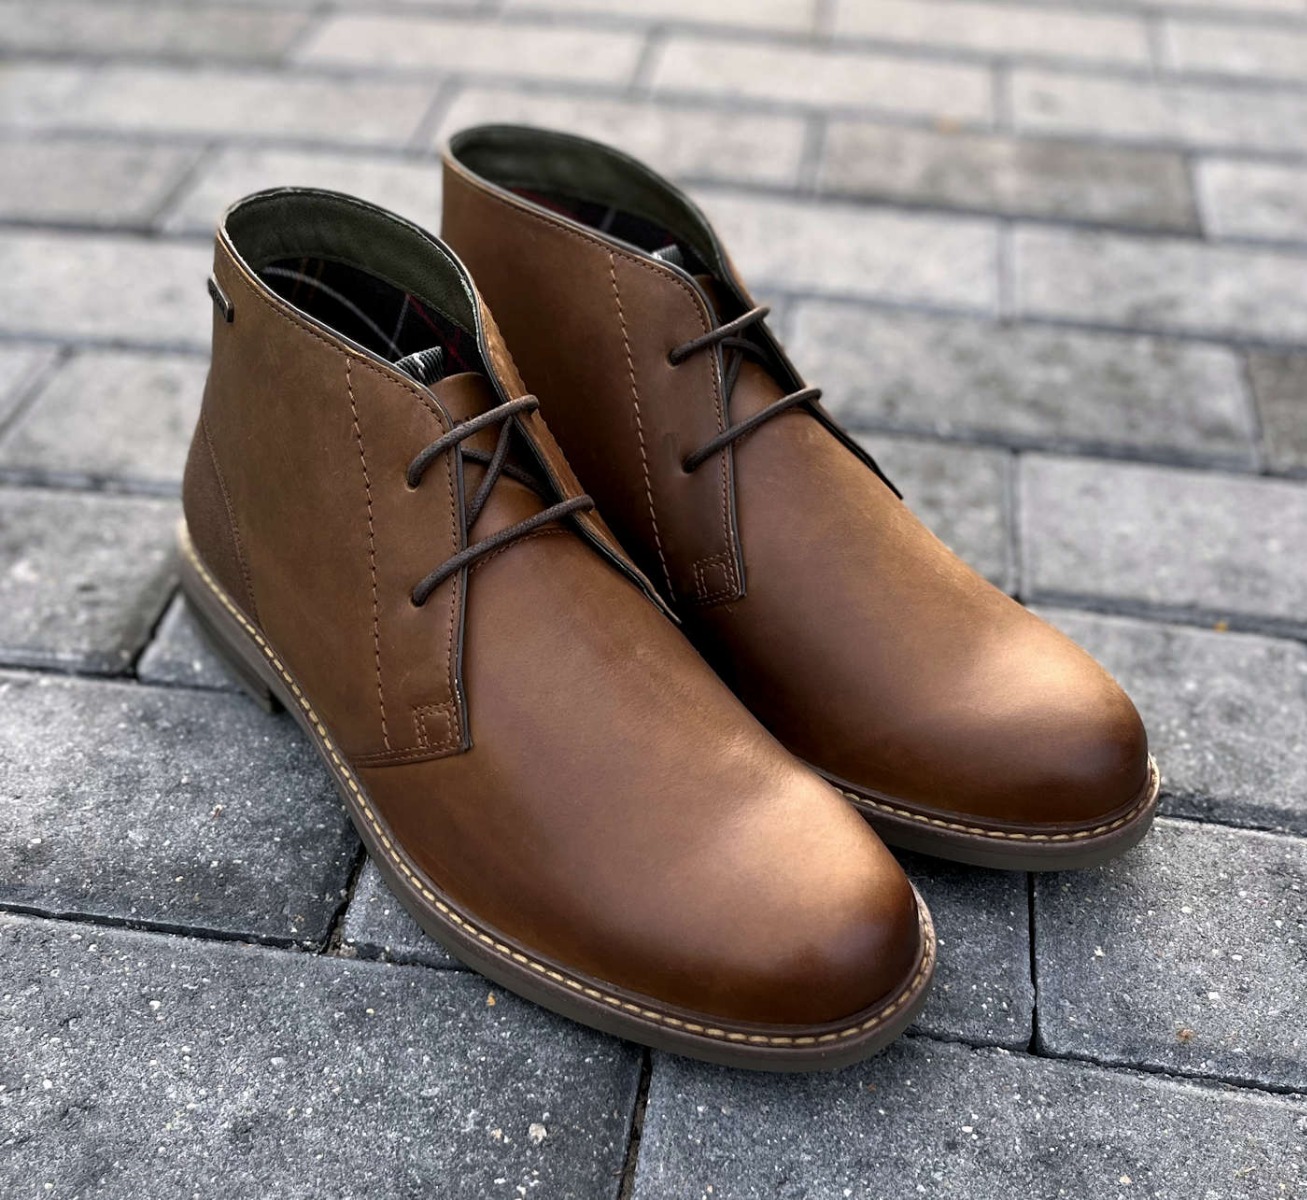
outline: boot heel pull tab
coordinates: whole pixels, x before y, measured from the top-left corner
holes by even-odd
[[[207,289],[218,311],[226,323],[232,323],[234,319],[234,305],[219,285],[214,276],[210,275],[207,280]]]

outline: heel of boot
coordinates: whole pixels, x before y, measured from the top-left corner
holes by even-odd
[[[225,611],[214,585],[204,579],[184,526],[179,532],[179,541],[182,552],[181,574],[182,592],[203,639],[218,656],[244,691],[269,714],[278,712],[285,708],[269,679],[260,669],[262,654],[234,617]]]

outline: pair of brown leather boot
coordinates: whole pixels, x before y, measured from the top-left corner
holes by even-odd
[[[491,126],[458,135],[445,158],[444,243],[385,211],[342,195],[294,188],[260,193],[229,209],[216,238],[212,367],[184,481],[183,583],[195,613],[256,694],[294,713],[334,773],[365,844],[399,897],[428,932],[493,980],[590,1025],[662,1048],[734,1065],[787,1070],[834,1066],[868,1056],[907,1026],[926,996],[936,953],[928,912],[882,841],[968,862],[1024,870],[1090,865],[1135,843],[1153,819],[1158,780],[1132,703],[1088,655],[965,567],[914,518],[872,460],[832,421],[785,357],[702,213],[686,196],[624,154],[570,135]]]

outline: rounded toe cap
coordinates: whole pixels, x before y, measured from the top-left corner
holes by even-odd
[[[1103,820],[1138,801],[1151,776],[1147,734],[1136,707],[1115,680],[1084,652],[1067,642],[1054,682],[1035,691],[1026,712],[1008,721],[1004,740],[1012,757],[1007,786],[995,794],[993,817],[1040,826],[1079,826]]]
[[[872,757],[850,784],[912,807],[928,817],[1042,834],[1091,825],[1113,817],[1139,800],[1149,785],[1151,774],[1147,734],[1137,709],[1120,686],[1095,660],[1068,639],[1031,614],[1023,613],[1020,628],[992,641],[949,685],[932,688],[933,703],[911,707],[888,741],[894,748],[892,767],[887,773]]]
[[[922,903],[902,871],[892,859],[893,871],[886,867],[879,873],[874,889],[865,885],[843,897],[830,897],[825,921],[820,923],[815,935],[800,943],[794,961],[801,964],[807,993],[801,984],[791,990],[788,979],[782,983],[790,1000],[785,1017],[791,1021],[814,1024],[837,1021],[873,1007],[908,985],[923,956]]]
[[[815,854],[800,845],[771,871],[765,886],[751,888],[733,926],[720,930],[725,941],[716,978],[730,983],[724,992],[703,997],[711,1010],[741,1021],[774,1026],[818,1026],[841,1021],[872,1008],[910,984],[923,959],[923,921],[916,892],[891,854],[850,808],[845,810],[850,823]]]
[[[1097,705],[1086,712],[1070,713],[1041,756],[1040,768],[1053,780],[1047,787],[1055,799],[1050,818],[1064,822],[1085,822],[1103,818],[1137,801],[1148,784],[1151,770],[1146,730],[1136,708],[1123,691],[1111,681]]]

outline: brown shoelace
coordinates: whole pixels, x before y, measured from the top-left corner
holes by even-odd
[[[705,348],[716,346],[736,352],[726,366],[723,381],[724,398],[727,406],[746,354],[764,355],[762,348],[748,339],[738,336],[742,331],[764,319],[770,312],[769,306],[761,305],[707,333],[674,348],[668,355],[668,361],[675,367],[691,355]],[[685,472],[692,472],[714,454],[781,413],[800,404],[821,399],[820,388],[808,387],[782,397],[746,419],[722,431],[684,459],[682,464]]]
[[[485,476],[464,512],[464,541],[468,536],[501,474],[524,484],[539,495],[543,491],[540,482],[506,461],[517,415],[536,410],[539,406],[538,398],[528,395],[492,408],[456,426],[423,449],[409,465],[405,476],[409,487],[416,489],[429,465],[442,454],[458,447],[462,460],[477,462],[485,467]],[[588,494],[555,503],[536,514],[468,546],[454,554],[417,584],[411,594],[413,604],[420,607],[440,584],[469,564],[549,523],[596,507]],[[462,447],[468,437],[497,424],[501,427],[494,454]]]

